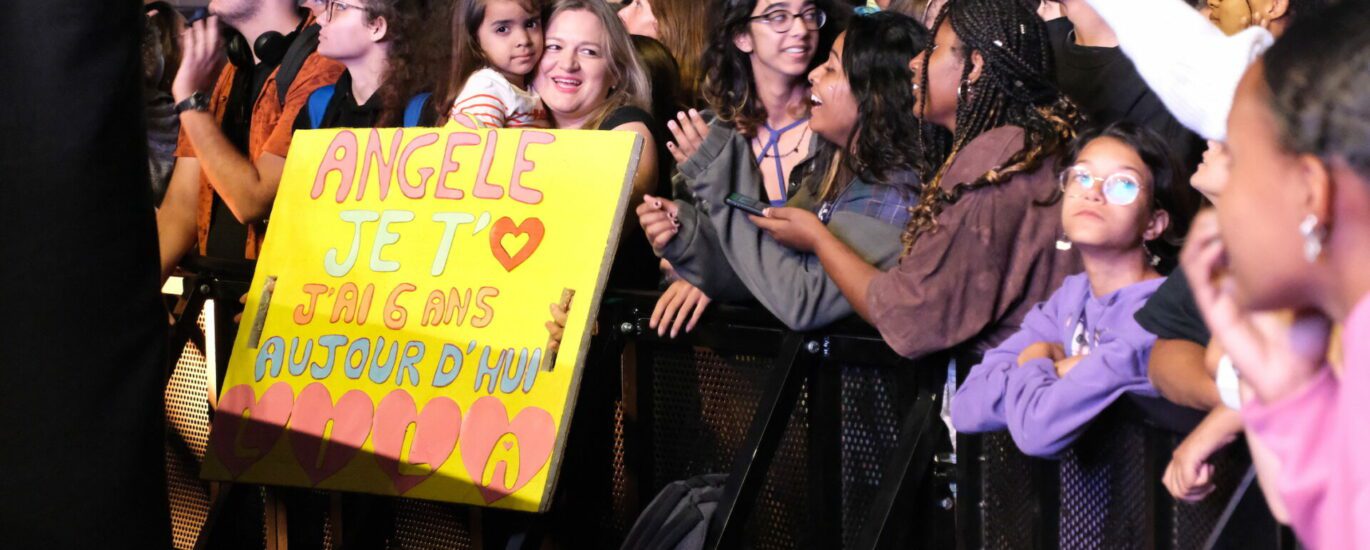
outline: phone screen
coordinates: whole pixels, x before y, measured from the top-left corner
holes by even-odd
[[[730,206],[758,216],[764,216],[764,210],[770,206],[770,205],[754,198],[736,193],[732,193],[725,199],[725,203]]]

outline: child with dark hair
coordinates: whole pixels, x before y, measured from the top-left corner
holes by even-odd
[[[905,251],[897,267],[886,272],[868,262],[810,218],[792,209],[772,209],[772,217],[787,221],[770,229],[778,240],[797,249],[816,252],[825,269],[857,312],[873,324],[895,351],[911,359],[954,348],[982,354],[1012,335],[1033,304],[1045,300],[1067,275],[1079,271],[1078,256],[1055,249],[1061,216],[1059,201],[1049,201],[1057,191],[1056,164],[1074,137],[1077,116],[1072,103],[1061,97],[1051,80],[1051,52],[1043,22],[1019,2],[1003,0],[950,0],[936,22],[934,45],[912,61],[917,114],[943,131],[920,131],[915,143],[934,169],[922,187],[922,196],[904,235]]]
[[[1217,223],[1203,215],[1197,220],[1183,260],[1196,299],[1214,336],[1235,363],[1246,396],[1241,412],[1249,431],[1259,437],[1279,460],[1278,487],[1297,535],[1308,548],[1370,548],[1370,523],[1365,522],[1370,498],[1370,438],[1365,438],[1365,420],[1370,412],[1370,203],[1370,63],[1370,9],[1362,1],[1342,1],[1322,13],[1299,18],[1245,75],[1238,87],[1228,124],[1232,176],[1217,207]],[[1336,375],[1327,362],[1332,323],[1342,324],[1342,373]]]
[[[1166,143],[1152,131],[1131,123],[1119,123],[1080,138],[1068,158],[1070,166],[1061,172],[1062,224],[1066,236],[1081,256],[1086,272],[1068,277],[1049,300],[1036,305],[1026,316],[1019,331],[989,353],[970,372],[950,404],[953,426],[967,434],[1007,429],[1025,454],[1052,457],[1071,444],[1087,424],[1119,397],[1128,392],[1156,396],[1145,371],[1154,336],[1138,326],[1132,315],[1164,280],[1155,267],[1161,259],[1149,244],[1166,239],[1172,218],[1192,215],[1192,204],[1174,201],[1175,194],[1188,188]]]
[[[438,104],[448,106],[448,119],[469,126],[502,128],[507,127],[549,127],[551,123],[541,98],[531,87],[531,77],[543,54],[543,15],[540,3],[533,0],[458,0],[453,4],[451,27],[451,72],[446,87],[450,96]]]

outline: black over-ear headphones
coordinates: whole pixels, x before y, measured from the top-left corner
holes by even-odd
[[[226,47],[228,60],[237,67],[246,69],[251,68],[255,65],[254,56],[263,63],[272,66],[278,65],[282,60],[290,45],[299,33],[299,28],[287,35],[272,31],[265,32],[257,38],[254,44],[249,48],[247,41],[240,33],[230,27],[223,27],[229,37]],[[299,27],[304,27],[304,20]]]

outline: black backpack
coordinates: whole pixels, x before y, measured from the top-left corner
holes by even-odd
[[[320,26],[315,23],[307,26],[300,31],[300,35],[291,43],[281,60],[276,76],[278,101],[281,106],[286,103],[287,93],[307,58],[316,51],[319,39]]]
[[[698,550],[704,548],[712,516],[723,494],[728,478],[728,474],[707,474],[669,484],[649,503],[637,520],[622,546],[622,550]]]

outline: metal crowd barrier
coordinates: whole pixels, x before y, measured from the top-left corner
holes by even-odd
[[[1161,482],[1172,453],[1198,418],[1175,420],[1194,412],[1158,400],[1131,396],[1120,401],[1091,423],[1082,436],[1057,460],[1034,459],[1021,454],[1007,434],[961,435],[958,442],[962,458],[959,475],[963,488],[959,518],[962,548],[1021,549],[1031,548],[1172,550],[1221,548],[1272,549],[1294,548],[1292,535],[1274,521],[1256,484],[1245,444],[1239,439],[1213,455],[1215,491],[1196,504],[1173,500]]]
[[[231,314],[251,272],[209,265],[188,282],[172,337],[175,353],[168,374],[168,486],[177,548],[539,548],[612,548],[620,545],[644,505],[668,483],[708,473],[730,473],[725,495],[710,524],[710,548],[1200,548],[1215,529],[1245,534],[1243,548],[1261,548],[1279,532],[1248,527],[1264,518],[1259,492],[1242,476],[1241,455],[1219,467],[1222,489],[1192,510],[1172,502],[1158,483],[1178,437],[1121,408],[1100,419],[1061,463],[1025,459],[1005,436],[958,437],[959,465],[940,417],[948,356],[913,363],[896,356],[869,326],[851,321],[808,334],[793,333],[759,309],[714,304],[694,332],[673,340],[658,337],[647,325],[657,294],[609,291],[604,300],[571,425],[561,479],[549,514],[531,515],[377,496],[386,508],[362,535],[334,524],[339,499],[324,492],[207,483],[198,479],[214,397],[232,339]],[[288,522],[269,505],[281,499],[305,503]],[[974,358],[962,358],[956,363],[968,368]]]

